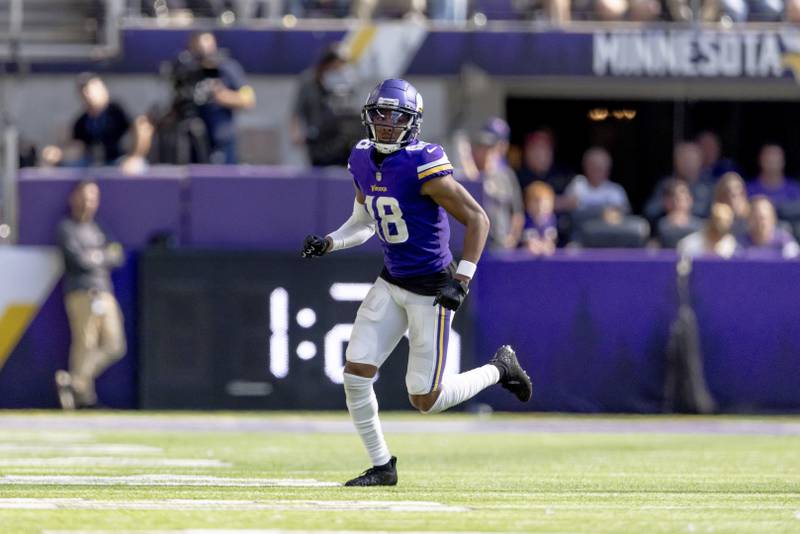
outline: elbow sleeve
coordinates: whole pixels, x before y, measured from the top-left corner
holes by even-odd
[[[350,218],[338,229],[327,236],[331,238],[333,244],[330,251],[339,250],[358,246],[370,239],[375,232],[375,224],[363,205],[354,200],[353,212]]]

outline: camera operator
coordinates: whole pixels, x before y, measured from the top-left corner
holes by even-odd
[[[254,108],[256,100],[253,88],[246,83],[244,72],[238,62],[221,54],[218,49],[215,36],[207,31],[192,35],[187,50],[181,53],[172,66],[172,81],[175,93],[170,118],[173,122],[178,163],[216,163],[233,164],[237,163],[234,111]],[[181,152],[187,152],[184,148],[187,140],[189,144],[188,154],[181,156]]]
[[[345,166],[353,145],[365,135],[360,116],[360,99],[356,91],[358,81],[344,54],[340,51],[337,45],[332,45],[325,50],[316,64],[305,72],[301,78],[291,123],[291,133],[294,144],[306,146],[309,158],[313,166]]]

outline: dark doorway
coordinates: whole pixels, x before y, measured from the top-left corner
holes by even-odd
[[[773,143],[782,146],[786,152],[787,175],[797,178],[800,174],[800,159],[797,151],[800,146],[800,103],[794,102],[702,102],[697,101],[685,103],[685,130],[688,135],[693,135],[703,130],[711,130],[717,132],[722,140],[724,155],[737,162],[745,178],[749,179],[757,175],[757,157],[759,149],[766,143]]]
[[[527,134],[539,128],[549,128],[556,137],[556,160],[559,165],[573,172],[581,172],[581,158],[584,151],[592,145],[602,146],[611,152],[614,164],[611,178],[625,187],[635,211],[639,211],[658,180],[671,173],[673,143],[679,140],[691,138],[705,129],[719,133],[723,144],[723,154],[737,162],[747,180],[757,173],[756,158],[759,148],[767,142],[780,144],[786,150],[787,176],[800,175],[800,102],[748,102],[600,100],[577,100],[510,98],[506,101],[508,119],[512,132],[512,143],[521,146]]]

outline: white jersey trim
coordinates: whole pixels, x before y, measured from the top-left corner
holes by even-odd
[[[450,163],[446,155],[432,162],[425,164],[421,166],[417,167],[417,172],[419,173],[431,168],[441,165]]]

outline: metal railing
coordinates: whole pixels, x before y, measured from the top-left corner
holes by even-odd
[[[33,63],[39,61],[98,59],[115,55],[119,49],[119,22],[124,9],[124,0],[0,0],[0,60],[15,63]]]

